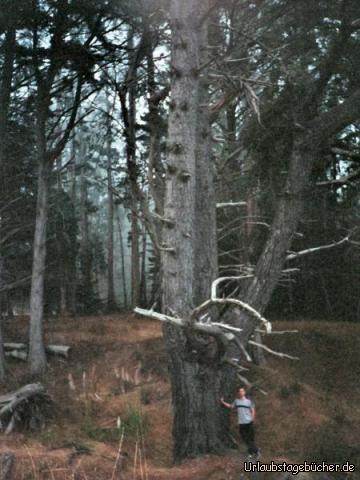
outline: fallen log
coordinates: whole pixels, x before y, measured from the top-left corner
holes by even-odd
[[[13,350],[11,351],[6,351],[5,354],[6,357],[10,357],[25,361],[27,360],[27,353],[24,351]]]
[[[8,434],[15,430],[31,430],[33,431],[42,429],[45,424],[46,418],[50,413],[50,407],[52,403],[50,396],[46,392],[45,387],[39,383],[35,383],[26,385],[13,392],[0,396],[0,430]]]
[[[61,356],[68,359],[71,348],[70,346],[66,346],[49,344],[45,348],[47,353]]]
[[[5,342],[4,345],[5,354],[6,356],[18,359],[25,361],[27,360],[27,356],[28,346],[23,343]],[[70,346],[58,345],[50,344],[44,347],[47,353],[53,355],[57,355],[67,359],[69,355],[71,348]]]
[[[8,342],[4,343],[4,349],[7,350],[20,350],[27,349],[27,345],[24,343],[17,343],[11,342]]]

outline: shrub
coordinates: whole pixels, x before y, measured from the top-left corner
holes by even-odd
[[[88,405],[85,409],[81,426],[82,432],[89,438],[101,442],[106,442],[119,441],[123,433],[125,436],[134,436],[139,433],[143,435],[147,427],[147,419],[143,412],[138,407],[128,406],[123,414],[118,417],[117,425],[109,428],[101,427],[97,425],[96,418],[96,411]]]
[[[148,426],[148,420],[146,416],[142,410],[137,406],[127,406],[126,410],[120,417],[120,423],[119,427],[125,434],[130,435],[136,435],[138,432],[144,434]]]
[[[147,405],[151,403],[151,392],[149,388],[143,387],[142,387],[140,391],[140,398],[141,402],[143,405]]]

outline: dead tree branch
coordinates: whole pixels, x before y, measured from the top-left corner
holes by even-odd
[[[193,310],[190,315],[189,319],[184,319],[159,313],[152,310],[143,309],[138,307],[134,309],[135,313],[169,323],[181,328],[190,328],[197,332],[214,336],[219,338],[225,345],[232,341],[238,346],[239,350],[247,361],[251,363],[252,359],[241,341],[240,337],[242,329],[235,326],[226,324],[221,322],[211,322],[211,317],[206,312],[214,305],[233,305],[245,312],[257,322],[264,326],[264,330],[255,328],[255,332],[268,334],[275,333],[283,334],[288,332],[284,331],[280,332],[272,332],[272,327],[270,322],[266,319],[256,310],[248,304],[240,300],[233,298],[219,298],[217,295],[217,288],[222,282],[236,280],[242,280],[252,278],[252,274],[239,276],[221,277],[212,282],[211,291],[211,298],[207,300]],[[273,355],[294,360],[298,360],[298,358],[284,353],[275,351],[253,340],[248,340],[248,344],[256,346]],[[225,356],[225,361],[229,361]],[[239,364],[235,364],[237,369]],[[296,331],[290,331],[292,334]]]
[[[341,155],[350,158],[352,162],[353,161],[357,162],[360,161],[360,153],[340,148],[334,147],[332,149],[331,147],[331,152],[337,155]]]
[[[293,360],[299,360],[299,357],[292,356],[284,353],[275,351],[264,345],[259,343],[252,340],[248,340],[250,341],[248,343],[262,349],[275,356],[277,356],[281,358],[287,358]]]
[[[285,260],[288,261],[298,258],[302,256],[306,255],[323,250],[330,249],[349,242],[350,240],[350,234],[339,241],[338,242],[334,242],[330,244],[320,246],[307,249],[297,252],[292,252],[288,254]]]
[[[360,169],[358,169],[348,175],[346,175],[342,176],[336,179],[323,181],[315,183],[317,184],[315,185],[319,187],[328,186],[333,186],[333,185],[337,186],[341,186],[352,182],[360,179]]]
[[[216,204],[216,208],[234,207],[245,206],[247,205],[247,202],[245,201],[241,201],[237,202],[232,202],[218,203]]]
[[[211,323],[193,322],[190,327],[201,333],[209,334],[215,336],[225,336],[228,341],[233,340],[234,334],[228,332],[224,333],[223,329],[231,328],[231,326],[229,325],[220,324],[214,325]],[[138,307],[134,308],[134,313],[159,320],[163,322],[170,323],[178,327],[184,328],[189,326],[189,322],[183,319],[166,315],[150,310],[142,309]]]
[[[6,433],[10,433],[17,428],[34,430],[39,429],[44,425],[46,412],[50,405],[51,400],[43,385],[39,383],[25,385],[16,391],[0,396],[0,429]]]

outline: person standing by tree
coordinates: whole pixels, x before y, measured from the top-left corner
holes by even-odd
[[[245,387],[240,387],[238,390],[238,397],[230,404],[224,401],[224,397],[220,399],[223,406],[230,409],[235,409],[236,407],[237,412],[240,436],[246,444],[248,448],[248,452],[249,456],[259,458],[260,452],[255,443],[255,435],[254,424],[256,413],[254,401],[246,397],[246,391]]]

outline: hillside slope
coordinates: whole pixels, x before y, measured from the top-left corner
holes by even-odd
[[[13,451],[16,457],[14,479],[102,479],[161,479],[165,480],[190,479],[230,480],[238,478],[243,466],[243,444],[225,458],[209,455],[173,466],[171,460],[171,404],[166,362],[161,336],[161,325],[151,320],[137,318],[132,315],[118,315],[49,321],[46,327],[47,342],[72,345],[72,352],[69,361],[50,357],[48,372],[44,381],[54,401],[54,412],[45,430],[39,433],[18,433],[0,437],[0,451]],[[253,367],[250,376],[268,395],[254,392],[257,409],[257,439],[263,453],[261,461],[282,460],[290,462],[310,461],[347,462],[359,464],[360,408],[358,400],[360,392],[360,325],[345,323],[305,322],[274,322],[274,329],[299,329],[299,334],[277,335],[266,338],[269,347],[300,357],[299,362],[269,356],[266,367]],[[2,392],[17,388],[30,380],[25,371],[25,364],[11,360],[9,382]],[[6,341],[26,341],[28,319],[22,318],[8,323],[5,327]],[[233,428],[234,438],[238,439],[235,422]]]

